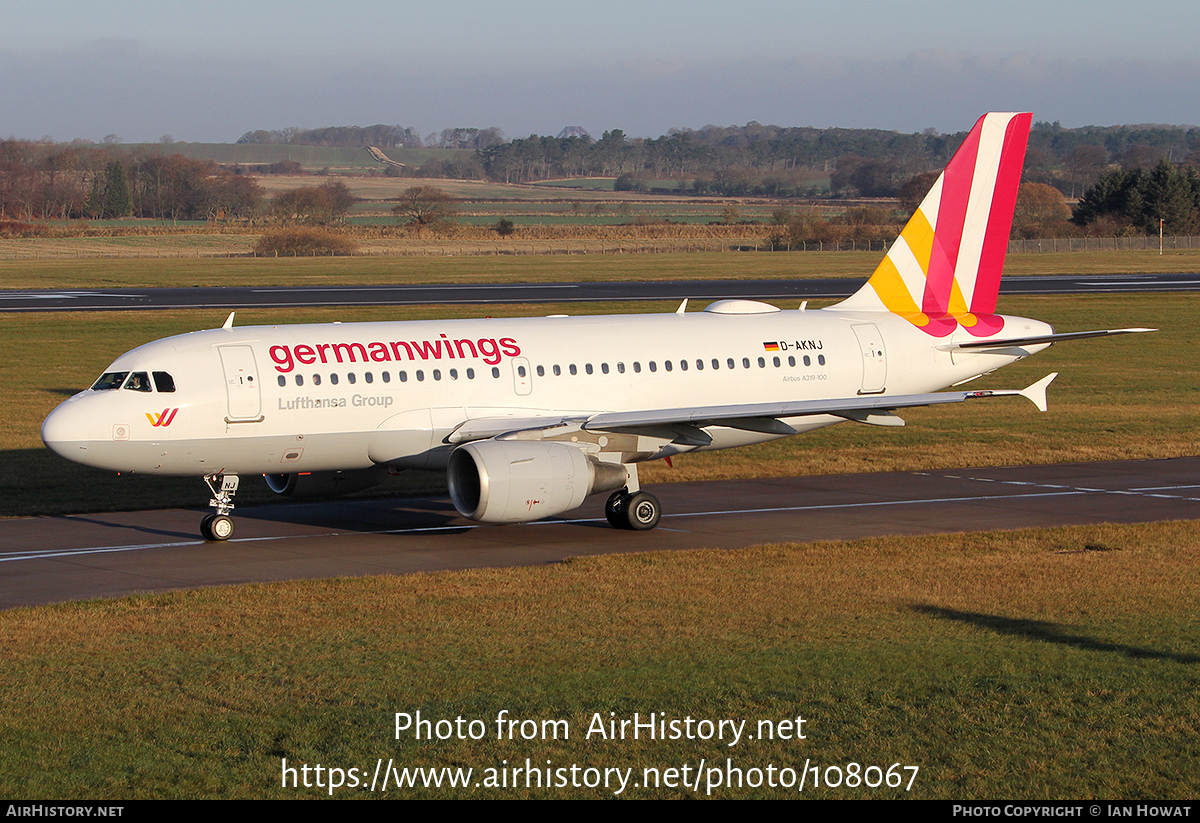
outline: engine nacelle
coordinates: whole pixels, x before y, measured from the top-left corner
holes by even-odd
[[[628,482],[625,466],[593,460],[581,448],[561,442],[486,440],[461,445],[450,454],[448,469],[448,485],[454,505],[462,516],[485,522],[524,522],[558,514],[579,507],[588,495],[621,488]]]
[[[272,491],[279,495],[299,497],[327,497],[350,493],[366,489],[383,482],[389,471],[383,465],[367,469],[346,471],[307,472],[288,474],[267,474],[263,477]]]

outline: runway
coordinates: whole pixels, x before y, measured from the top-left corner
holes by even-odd
[[[701,301],[729,298],[791,301],[846,298],[863,285],[865,277],[791,280],[709,280],[601,282],[584,283],[367,285],[292,287],[215,287],[20,291],[0,290],[0,312],[187,309],[192,308],[221,309],[380,305],[525,303],[669,300],[691,299]],[[1003,279],[1000,294],[1060,294],[1195,291],[1200,288],[1200,273],[1170,274],[1021,276]]]
[[[649,487],[663,502],[664,518],[656,531],[637,533],[612,530],[603,519],[603,494],[566,517],[519,525],[482,525],[460,518],[446,499],[398,499],[296,503],[236,509],[237,535],[227,543],[204,543],[196,531],[203,510],[168,510],[0,520],[0,608],[237,583],[544,564],[584,555],[706,548],[733,549],[766,543],[1113,522],[1131,523],[1200,518],[1200,457],[1153,461],[1130,461],[669,484]]]

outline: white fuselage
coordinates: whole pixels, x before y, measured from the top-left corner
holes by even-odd
[[[1045,345],[977,354],[948,351],[952,338],[934,338],[893,313],[830,310],[784,311],[745,301],[726,301],[700,313],[361,323],[224,328],[181,335],[146,344],[119,357],[105,373],[169,373],[175,391],[160,391],[157,379],[144,388],[89,389],[69,399],[47,418],[41,434],[52,450],[74,461],[116,471],[176,475],[265,474],[359,470],[380,466],[431,468],[444,467],[455,430],[471,419],[585,417],[597,413],[932,392],[1018,360]],[[615,462],[636,462],[694,449],[717,449],[774,439],[780,433],[711,427],[707,445],[672,436],[592,437],[594,451]],[[1049,333],[1046,323],[1009,317],[999,333],[1008,337]],[[787,419],[795,431],[806,431],[844,420],[829,414]]]

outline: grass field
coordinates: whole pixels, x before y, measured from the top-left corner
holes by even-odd
[[[623,798],[734,797],[1018,799],[1191,798],[1200,777],[1200,705],[1194,689],[1200,657],[1200,539],[1194,522],[766,546],[752,549],[584,558],[544,567],[242,586],[10,611],[0,614],[0,697],[7,717],[0,747],[0,796],[66,799],[324,797],[328,788],[282,788],[282,765],[358,769],[367,785],[380,760],[399,769],[472,769],[469,788],[391,788],[390,797],[612,797],[618,787],[572,788],[529,788],[511,767],[630,770]],[[747,739],[588,739],[594,718],[632,720],[635,713],[677,720],[746,721]],[[481,720],[485,739],[416,741],[409,730],[396,735],[396,712],[430,720]],[[568,739],[496,740],[495,721],[502,711],[515,720],[566,721]],[[758,724],[799,718],[805,739],[760,739]],[[675,788],[645,786],[645,769],[677,769]],[[783,788],[807,766],[818,767],[821,787]],[[894,766],[907,788],[867,788]],[[684,766],[695,776],[703,761],[698,788],[677,787]],[[364,789],[340,788],[334,797],[371,797]],[[727,784],[728,766],[742,770],[742,787]]]
[[[581,243],[575,243],[575,255],[561,254],[569,242],[517,240],[503,245],[493,240],[464,255],[453,252],[471,246],[430,236],[420,241],[396,241],[392,255],[328,258],[218,258],[194,256],[215,243],[219,253],[246,254],[258,236],[197,234],[141,237],[0,240],[0,289],[40,289],[63,288],[422,283],[577,282],[589,281],[843,277],[868,277],[883,256],[882,252],[669,252],[649,254],[612,253],[619,241],[607,241],[608,253],[594,253],[579,254]],[[1005,275],[1200,272],[1200,250],[1183,250],[1162,255],[1145,251],[1009,254]],[[94,254],[114,254],[126,253],[126,259],[94,258]],[[368,241],[386,247],[390,240]],[[543,253],[549,247],[560,251],[556,254]],[[627,247],[639,245],[634,241],[624,241]]]

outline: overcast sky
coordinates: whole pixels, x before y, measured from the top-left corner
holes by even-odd
[[[385,123],[413,127],[423,134],[454,126],[499,127],[510,137],[555,133],[565,125],[582,125],[595,135],[619,127],[632,136],[659,136],[671,127],[760,123],[952,131],[966,129],[986,110],[1032,110],[1037,120],[1059,120],[1065,125],[1140,123],[1200,124],[1200,60],[1194,40],[1200,28],[1200,3],[1165,0],[1144,13],[1129,2],[964,2],[888,3],[876,0],[811,3],[768,0],[666,2],[642,0],[405,3],[394,0],[344,0],[340,3],[272,0],[161,0],[157,2],[60,0],[57,4],[8,4],[0,31],[0,137],[98,140],[113,132],[128,142],[152,141],[167,133],[178,140],[232,142],[247,130]]]

